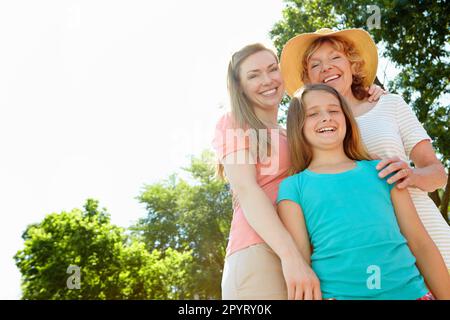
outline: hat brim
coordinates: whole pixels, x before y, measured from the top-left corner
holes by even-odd
[[[298,35],[290,39],[285,45],[281,54],[280,64],[287,94],[292,97],[295,92],[304,85],[302,79],[303,69],[302,62],[304,54],[309,47],[316,39],[324,37],[333,36],[342,38],[353,44],[364,62],[363,68],[366,75],[364,86],[370,86],[375,79],[378,65],[378,53],[376,45],[370,35],[364,29],[347,29],[339,31],[331,31],[324,33],[318,33],[317,31],[313,33],[306,33]]]

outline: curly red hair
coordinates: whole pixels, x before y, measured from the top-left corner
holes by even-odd
[[[301,75],[302,79],[305,83],[309,83],[307,71],[308,70],[307,65],[309,60],[312,55],[320,46],[326,42],[330,43],[334,49],[345,54],[350,63],[353,75],[353,79],[351,87],[353,95],[358,99],[362,100],[368,96],[368,92],[364,86],[364,81],[367,76],[364,71],[363,67],[364,65],[364,61],[352,43],[336,36],[331,36],[327,37],[322,37],[314,41],[308,48],[303,56],[303,74]]]

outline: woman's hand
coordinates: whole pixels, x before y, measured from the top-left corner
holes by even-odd
[[[368,91],[369,96],[368,99],[369,102],[373,102],[378,101],[383,94],[386,94],[386,91],[381,88],[380,86],[373,84],[368,88],[366,88]]]
[[[414,172],[405,161],[403,161],[398,157],[393,157],[380,161],[376,168],[377,170],[381,170],[378,175],[380,178],[384,178],[390,174],[395,173],[386,181],[390,184],[396,183],[396,187],[399,189],[404,189],[410,186],[413,186]]]
[[[320,286],[320,281],[310,266],[305,263],[304,259],[300,258],[290,257],[281,260],[284,277],[287,285],[288,295],[288,300],[322,300],[322,296]]]

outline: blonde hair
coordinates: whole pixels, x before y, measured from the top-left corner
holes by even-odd
[[[270,135],[260,134],[260,129],[268,129],[266,125],[256,116],[252,105],[247,96],[246,96],[242,87],[242,80],[240,76],[241,66],[244,61],[250,56],[256,53],[263,51],[271,52],[278,64],[278,57],[274,52],[263,45],[259,43],[255,43],[246,46],[233,54],[228,66],[227,80],[227,84],[231,107],[231,114],[237,129],[253,129],[256,133],[257,149],[257,153],[259,156],[259,151],[266,144],[267,155],[270,155],[270,148],[271,144]],[[218,164],[216,175],[224,180],[224,169],[222,164]]]
[[[291,168],[288,175],[295,174],[302,171],[308,167],[311,163],[313,154],[312,149],[303,132],[303,128],[306,116],[306,108],[304,98],[307,93],[313,91],[322,91],[327,92],[335,96],[339,101],[340,105],[345,117],[346,125],[346,132],[343,143],[344,151],[347,157],[353,160],[371,160],[370,156],[363,144],[358,126],[350,108],[343,97],[333,88],[324,84],[313,84],[304,86],[301,92],[295,94],[290,103],[287,118],[287,131],[288,141],[291,163]]]
[[[308,61],[317,49],[324,43],[330,43],[335,50],[342,52],[346,56],[350,63],[353,75],[352,76],[353,78],[351,87],[353,95],[359,100],[362,100],[368,96],[368,92],[364,86],[364,81],[367,76],[364,71],[363,67],[365,62],[364,61],[352,43],[342,38],[335,36],[326,36],[317,39],[308,47],[303,56],[302,64],[303,68],[303,73],[301,77],[304,83],[310,82],[308,76]]]

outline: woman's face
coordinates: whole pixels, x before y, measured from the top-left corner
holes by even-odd
[[[284,85],[277,61],[273,54],[268,51],[261,51],[247,57],[242,63],[240,70],[240,78],[243,91],[254,107],[265,109],[267,110],[275,107],[278,108],[284,94]]]
[[[332,94],[325,91],[311,91],[306,93],[303,97],[305,112],[305,121],[303,127],[303,134],[310,145],[314,148],[323,149],[327,149],[339,147],[343,143],[346,132],[346,125],[345,116],[340,105],[338,98]]]
[[[335,88],[338,92],[345,96],[352,94],[351,87],[353,80],[351,66],[350,62],[343,52],[335,50],[330,42],[325,42],[313,53],[307,63],[307,72],[309,80],[312,84],[323,83]]]

